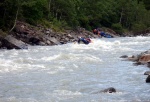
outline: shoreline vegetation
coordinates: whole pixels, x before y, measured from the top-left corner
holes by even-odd
[[[25,0],[27,1],[21,0],[2,0],[0,3],[0,39],[1,43],[0,44],[0,48],[8,48],[3,45],[12,45],[5,43],[9,42],[7,38],[16,40],[11,42],[15,43],[17,40],[21,40],[23,44],[23,42],[27,44],[34,45],[53,45],[64,44],[70,42],[76,41],[79,36],[86,37],[97,38],[97,35],[93,35],[92,30],[96,28],[101,28],[105,32],[106,32],[114,37],[119,36],[117,37],[124,36],[135,36],[139,35],[146,36],[150,31],[150,1],[146,0],[121,0],[123,1],[117,0],[100,0],[102,1],[97,0],[91,1],[93,0],[67,0],[63,1],[57,0]],[[8,49],[12,49],[9,46]],[[18,42],[18,46],[20,45]],[[13,47],[16,48],[18,47]]]
[[[92,30],[96,28],[101,28],[105,32],[109,34],[114,37],[119,36],[117,37],[134,36],[139,36],[137,35],[147,36],[150,31],[150,0],[121,0],[123,1],[117,0],[100,0],[102,1],[97,0],[91,1],[93,0],[67,0],[63,1],[59,0],[25,0],[27,1],[21,0],[2,0],[0,3],[0,39],[1,43],[0,44],[0,48],[6,48],[11,49],[11,47],[6,47],[5,45],[9,46],[13,44],[5,44],[11,41],[7,41],[13,39],[15,40],[10,43],[14,43],[18,40],[30,45],[54,45],[63,44],[77,40],[78,36],[96,38],[100,36],[93,35]],[[20,45],[18,42],[17,46]],[[18,48],[18,46],[13,48]]]

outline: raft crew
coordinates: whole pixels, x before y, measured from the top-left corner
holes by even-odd
[[[83,43],[83,44],[87,44],[91,43],[91,39],[90,38],[86,38],[80,37],[78,40],[78,44]]]
[[[114,37],[112,36],[111,35],[106,33],[99,28],[98,29],[94,29],[93,32],[95,34],[96,34],[101,37],[112,38]]]
[[[94,34],[98,34],[98,30],[96,29],[94,29],[93,32]]]
[[[111,36],[111,35],[106,33],[102,31],[101,30],[100,34],[102,37],[111,38],[113,38],[113,36]]]

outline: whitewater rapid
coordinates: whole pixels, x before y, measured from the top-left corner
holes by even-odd
[[[125,54],[129,56],[138,54],[149,49],[150,37],[142,37],[140,36],[138,37],[107,38],[92,39],[92,43],[88,45],[73,43],[63,45],[51,46],[30,46],[28,50],[0,50],[0,102],[137,102],[150,101],[150,84],[145,83],[146,76],[143,75],[145,71],[150,70],[145,66],[133,66],[133,62],[125,61],[119,57]],[[116,88],[117,93],[101,93],[93,94],[107,88],[112,87]]]

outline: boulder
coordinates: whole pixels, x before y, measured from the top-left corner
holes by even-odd
[[[39,45],[40,41],[39,39],[35,37],[31,37],[30,39],[29,37],[29,43],[33,45]]]
[[[96,92],[92,93],[94,94],[103,93],[115,93],[116,91],[116,89],[112,87],[109,87],[109,88]]]
[[[103,92],[111,93],[115,93],[116,91],[116,89],[112,87],[106,89],[104,89]]]
[[[124,55],[120,56],[120,58],[128,58],[128,56],[127,55]]]
[[[12,36],[11,35],[7,35],[2,41],[2,47],[9,49],[28,49],[28,48],[27,44],[26,44],[20,40],[18,40]]]
[[[150,83],[150,75],[148,75],[148,77],[146,79],[146,83]]]
[[[137,62],[133,63],[133,65],[138,66],[138,65],[142,65],[144,64],[140,62]]]
[[[148,50],[146,51],[141,53],[141,55],[148,54],[150,54],[150,50]]]
[[[51,42],[55,44],[53,45],[59,45],[61,43],[54,37],[50,37],[46,35],[43,35],[43,39],[44,38],[47,40],[51,41]]]
[[[150,71],[147,71],[143,74],[146,75],[150,75]]]
[[[144,63],[144,64],[150,61],[150,54],[146,54],[141,56],[140,55],[138,62]]]
[[[138,56],[134,56],[134,55],[130,57],[128,57],[129,62],[130,61],[138,61],[139,60]]]
[[[147,63],[147,67],[149,67],[150,69],[150,61],[148,62]]]

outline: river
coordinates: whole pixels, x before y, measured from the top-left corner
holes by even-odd
[[[150,37],[137,37],[132,37],[110,38],[92,39],[94,42],[88,45],[71,43],[63,45],[51,46],[32,46],[27,50],[1,50],[0,53],[0,102],[150,102],[150,84],[145,82],[147,76],[144,75],[144,72],[149,70],[146,66],[142,65],[138,66],[134,66],[133,62],[121,60],[120,56],[125,55],[129,56],[138,54],[149,49],[150,47]],[[114,87],[118,91],[115,93],[104,93],[98,92],[104,89],[110,87]]]

